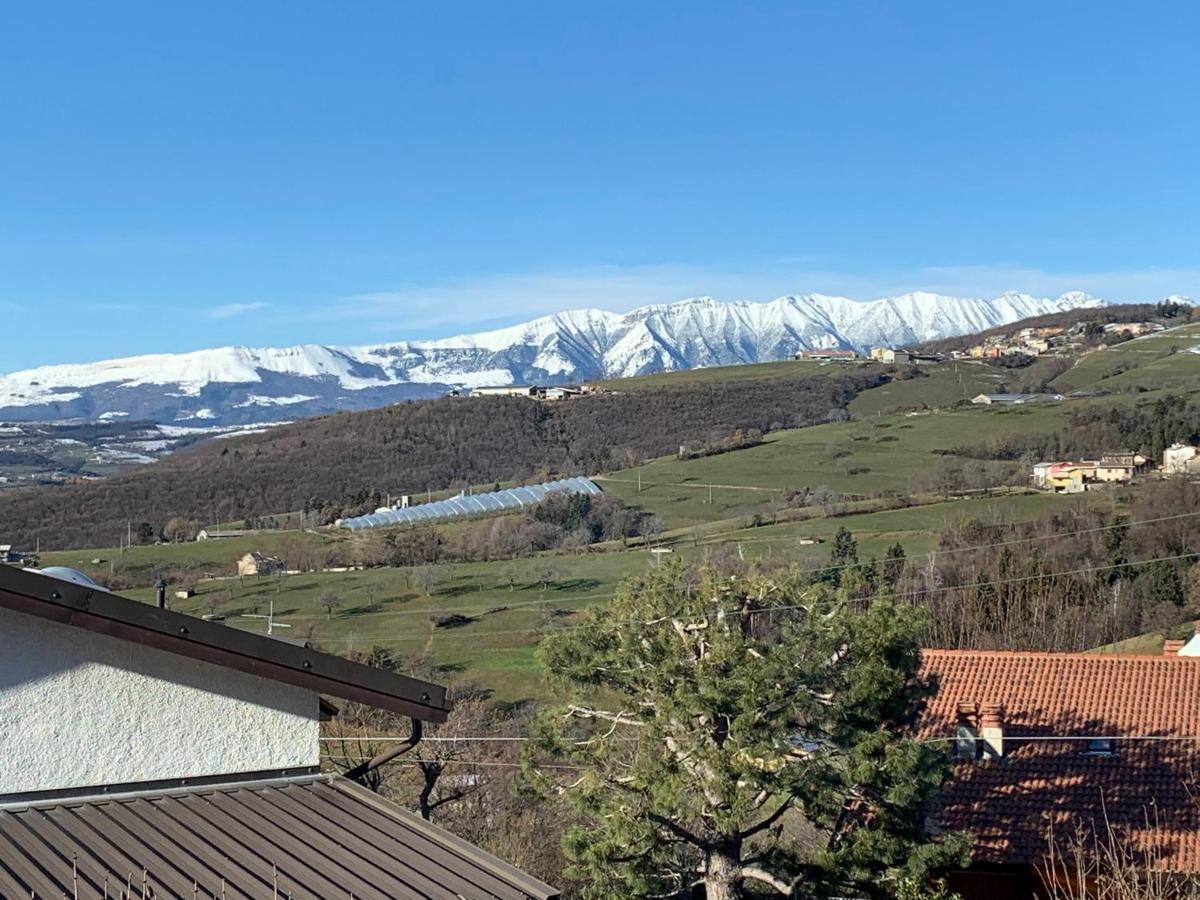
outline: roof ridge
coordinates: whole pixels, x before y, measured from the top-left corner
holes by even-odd
[[[1119,660],[1133,662],[1159,661],[1166,662],[1200,662],[1200,657],[1156,654],[1135,654],[1114,652],[1074,651],[1037,651],[1015,650],[978,650],[955,648],[922,648],[920,652],[923,657],[954,657],[971,658],[986,657],[1019,659],[1017,658],[1079,660]]]
[[[429,722],[445,722],[449,707],[445,687],[397,673],[380,669],[306,646],[296,646],[267,635],[238,629],[123,597],[96,585],[77,584],[41,573],[0,565],[0,608],[125,640],[162,651],[373,706]]]
[[[93,785],[6,795],[0,795],[0,813],[84,803],[116,802],[146,796],[179,796],[237,789],[251,790],[263,787],[333,780],[332,774],[320,772],[317,767],[298,767],[294,769],[273,770],[243,773],[225,773],[218,775],[189,778],[177,778],[109,785]]]

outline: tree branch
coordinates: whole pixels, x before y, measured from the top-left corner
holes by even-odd
[[[568,717],[575,717],[589,719],[600,719],[618,724],[639,727],[644,727],[645,723],[639,720],[633,719],[622,713],[614,713],[572,705],[568,707]]]
[[[716,845],[672,821],[656,814],[650,813],[647,817],[653,822],[659,825],[692,845],[705,849],[709,849]]]
[[[778,820],[787,810],[791,808],[791,797],[784,800],[778,808],[765,818],[755,825],[742,832],[742,837],[747,838],[759,833],[768,828]]]
[[[799,880],[798,878],[789,883],[777,878],[764,870],[751,866],[743,866],[740,870],[742,877],[758,881],[768,885],[783,896],[790,896]]]

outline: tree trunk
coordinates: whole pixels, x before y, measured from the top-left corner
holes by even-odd
[[[739,900],[743,895],[738,855],[723,847],[722,849],[710,851],[706,862],[704,883],[706,900]]]
[[[422,818],[431,822],[432,810],[431,797],[444,768],[440,765],[423,763],[420,767],[423,777],[423,785],[418,798],[419,811]]]

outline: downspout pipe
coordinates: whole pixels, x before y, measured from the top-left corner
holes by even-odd
[[[397,745],[352,769],[345,773],[344,777],[356,781],[361,781],[367,774],[399,757],[413,749],[421,741],[423,734],[423,724],[421,720],[413,718],[411,734]]]

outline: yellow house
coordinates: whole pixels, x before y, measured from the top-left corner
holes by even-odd
[[[1045,486],[1057,493],[1079,493],[1085,490],[1088,481],[1092,480],[1097,465],[1091,463],[1082,463],[1080,464],[1059,464],[1055,466],[1045,475],[1044,482]]]
[[[1134,466],[1114,463],[1100,463],[1095,468],[1092,476],[1095,481],[1106,483],[1127,483],[1133,480]]]

